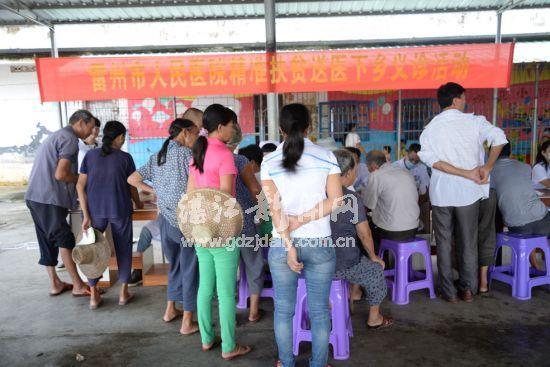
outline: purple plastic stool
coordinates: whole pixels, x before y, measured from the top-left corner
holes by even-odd
[[[337,360],[344,360],[349,359],[350,353],[350,348],[349,337],[353,337],[353,332],[349,310],[348,295],[348,283],[344,280],[333,280],[331,287],[329,299],[332,306],[331,312],[332,328],[329,338],[329,342],[333,347],[333,357]],[[309,321],[307,305],[307,293],[305,279],[300,277],[298,281],[295,314],[293,320],[293,352],[296,357],[299,353],[299,346],[300,342],[305,341],[311,342],[311,331],[309,327]]]
[[[512,260],[510,265],[494,266],[490,266],[489,277],[489,283],[494,279],[512,285],[512,297],[522,300],[527,300],[531,298],[531,288],[535,286],[546,285],[550,285],[550,251],[546,236],[531,236],[508,233],[498,233],[496,242],[495,259],[499,249],[505,246],[512,248]],[[530,266],[529,255],[536,248],[541,249],[545,255],[547,273],[537,271]],[[531,273],[538,276],[531,278]]]
[[[409,294],[411,291],[428,288],[431,299],[435,298],[433,279],[431,256],[430,249],[425,239],[417,238],[400,241],[382,239],[378,257],[382,258],[385,251],[391,251],[395,258],[395,265],[394,269],[385,270],[384,274],[387,279],[388,287],[392,287],[392,302],[401,305],[409,304]],[[418,271],[414,271],[412,267],[412,254],[419,253],[423,255],[426,269],[425,273]]]
[[[238,302],[236,306],[239,309],[245,309],[248,307],[247,302],[250,295],[249,294],[247,279],[244,262],[241,260],[239,268],[240,275],[238,283]],[[273,286],[270,288],[263,288],[261,292],[260,297],[264,298],[267,297],[274,298],[274,291]],[[267,274],[264,274],[264,280],[271,280],[271,275]],[[266,254],[264,251],[264,258]]]

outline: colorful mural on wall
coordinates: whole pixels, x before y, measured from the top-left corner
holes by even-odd
[[[249,95],[242,96],[192,97],[158,98],[148,98],[137,100],[127,100],[128,116],[128,150],[133,156],[137,166],[144,164],[150,156],[158,151],[167,135],[169,126],[176,116],[181,116],[188,108],[193,107],[203,110],[211,103],[220,103],[231,108],[237,113],[243,133],[244,139],[250,143],[249,135],[254,134],[254,109],[253,96]]]

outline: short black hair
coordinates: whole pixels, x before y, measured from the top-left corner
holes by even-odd
[[[409,145],[408,152],[413,152],[418,153],[421,149],[421,145],[417,143],[413,143]]]
[[[511,147],[510,143],[506,143],[502,149],[500,153],[498,158],[509,158],[511,154]]]
[[[462,86],[456,83],[450,82],[443,85],[441,85],[437,91],[437,96],[438,102],[441,108],[442,109],[446,108],[452,105],[454,98],[460,98],[462,94],[466,91]]]
[[[98,118],[94,116],[95,122],[95,126],[99,128],[101,127],[101,122]]]
[[[261,165],[263,160],[263,153],[259,146],[255,144],[252,144],[247,146],[240,149],[239,148],[238,154],[241,155],[245,156],[249,161],[253,161],[257,163],[259,165]]]
[[[270,153],[276,150],[277,148],[277,146],[275,144],[271,143],[265,143],[261,148],[262,152],[265,153]]]
[[[392,150],[391,147],[392,146],[386,145],[382,148],[385,150],[389,153],[391,153]]]
[[[359,161],[361,157],[361,150],[355,147],[345,147],[344,149],[348,150],[350,152],[355,155],[358,159]]]

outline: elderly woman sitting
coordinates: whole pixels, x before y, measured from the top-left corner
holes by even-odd
[[[365,209],[359,196],[347,188],[355,183],[357,166],[353,156],[349,151],[342,149],[334,152],[341,170],[341,183],[343,187],[344,199],[344,205],[332,215],[331,220],[332,241],[335,245],[337,261],[336,268],[336,278],[344,279],[363,288],[365,296],[370,307],[367,326],[374,329],[392,326],[393,318],[384,316],[379,312],[380,305],[387,293],[387,287],[383,272],[385,264],[382,259],[375,255],[373,241],[366,215]],[[358,238],[369,256],[370,259],[362,255],[357,243]]]

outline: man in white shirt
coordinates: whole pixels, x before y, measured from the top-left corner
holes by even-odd
[[[78,157],[78,172],[80,171],[80,167],[83,160],[87,152],[93,149],[97,148],[101,146],[97,140],[100,130],[101,123],[99,119],[95,118],[95,127],[94,127],[91,135],[87,138],[85,140],[79,139],[78,148],[79,148]]]
[[[424,163],[421,162],[418,153],[421,149],[420,144],[412,143],[409,147],[406,155],[401,159],[393,163],[396,165],[409,170],[413,176],[415,180],[419,195],[423,195],[427,194],[430,178],[427,167]]]
[[[369,182],[367,187],[361,195],[365,206],[372,211],[373,237],[375,244],[375,249],[377,252],[381,240],[386,239],[399,241],[415,237],[419,222],[418,194],[413,176],[405,169],[387,162],[383,151],[370,151],[367,155],[367,166],[370,172]]]
[[[349,132],[346,136],[345,141],[345,147],[354,147],[360,149],[361,145],[361,141],[360,137],[356,132],[356,125],[352,123],[351,123],[348,128]]]
[[[456,248],[459,261],[459,272],[458,295],[467,302],[471,302],[478,287],[478,224],[481,199],[489,197],[489,175],[503,147],[507,142],[504,132],[499,128],[489,123],[484,117],[463,113],[466,104],[465,89],[456,83],[447,83],[439,88],[437,92],[438,101],[442,110],[425,128],[420,137],[421,150],[419,154],[421,160],[433,169],[429,188],[430,198],[433,208],[432,216],[437,246],[438,278],[439,286],[443,298],[451,303],[457,303],[457,290],[454,285],[452,267],[452,241],[454,227],[457,235]],[[488,142],[491,147],[488,160],[485,165],[482,158],[483,142]]]

